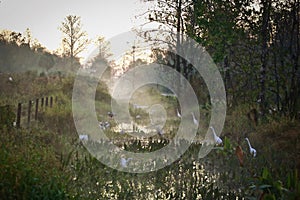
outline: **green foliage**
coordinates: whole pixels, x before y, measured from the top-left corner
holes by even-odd
[[[182,22],[187,34],[203,45],[217,63],[223,76],[227,91],[229,111],[224,132],[223,146],[214,148],[206,158],[197,160],[200,145],[192,144],[185,154],[175,162],[163,169],[145,174],[132,174],[120,172],[107,167],[91,156],[78,139],[72,116],[71,99],[74,80],[74,69],[81,67],[77,59],[59,56],[47,52],[42,48],[31,48],[22,34],[14,32],[0,32],[0,72],[0,99],[1,105],[12,104],[50,94],[56,94],[59,100],[51,109],[47,108],[39,116],[39,124],[30,130],[15,129],[11,127],[15,116],[12,109],[0,107],[0,197],[8,199],[180,199],[242,199],[246,197],[250,199],[299,199],[300,187],[298,172],[292,170],[297,167],[299,132],[299,122],[280,117],[280,114],[295,115],[296,102],[299,95],[294,91],[299,91],[298,62],[299,51],[296,47],[299,36],[295,24],[297,10],[296,1],[274,1],[270,10],[268,35],[272,36],[267,42],[268,57],[266,83],[266,95],[269,111],[276,114],[276,119],[272,113],[259,127],[255,127],[247,117],[250,107],[256,107],[262,79],[258,76],[262,64],[261,55],[263,31],[261,14],[251,4],[256,1],[195,1],[191,2],[182,0]],[[176,29],[178,19],[177,0],[158,1],[158,9],[149,15],[149,19],[165,23]],[[139,105],[163,102],[166,109],[168,117],[174,115],[174,108],[178,103],[175,97],[160,97],[163,90],[157,86],[149,91],[147,98],[144,92],[136,93],[133,98]],[[202,105],[201,110],[205,117],[201,122],[207,126],[211,108],[205,83],[194,76],[191,83]],[[107,119],[106,112],[110,111],[110,96],[104,84],[100,83],[97,88],[95,105],[97,112],[101,114],[100,119]],[[167,139],[160,142],[150,142],[148,146],[137,140],[120,145],[126,150],[134,152],[150,152],[160,149],[168,144]],[[244,168],[239,165],[235,152],[236,144],[244,148]],[[249,153],[248,146],[243,139],[247,133],[258,153],[254,159]],[[132,116],[140,115],[144,118],[148,116],[144,110],[129,108]],[[76,31],[81,32],[80,17],[73,16],[73,20],[77,23]],[[75,56],[81,49],[68,49],[67,56]],[[166,123],[167,128],[178,123],[178,119]],[[117,134],[110,130],[106,132],[113,138]],[[87,91],[91,89],[88,82],[84,86]],[[106,158],[110,159],[111,154],[107,152]],[[66,20],[72,21],[72,16],[68,16]],[[9,76],[13,76],[13,81],[8,81]],[[67,21],[62,24],[66,29]],[[64,44],[70,38],[64,38]],[[169,75],[165,79],[173,79]],[[175,135],[174,130],[169,135]],[[259,3],[258,8],[264,7]]]
[[[225,138],[223,142],[224,142],[224,146],[223,149],[224,147],[224,152],[231,154],[234,152],[234,149],[231,141],[226,137]]]
[[[16,118],[16,114],[13,111],[11,106],[7,105],[5,106],[0,106],[0,129],[5,127],[10,128],[13,126],[13,122],[14,122]]]
[[[37,130],[30,131],[14,130],[8,131],[2,131],[0,137],[0,196],[6,199],[63,199],[67,199],[67,194],[65,188],[65,184],[63,180],[63,176],[58,169],[59,164],[54,156],[53,150],[51,146],[46,146],[43,141],[43,135]]]
[[[46,129],[51,130],[56,133],[59,134],[67,133],[71,133],[73,132],[75,128],[74,123],[72,116],[72,112],[71,101],[70,97],[69,97],[62,93],[58,93],[57,96],[57,102],[51,107],[53,108],[46,108],[43,112],[39,114],[39,120],[44,123],[43,124]]]
[[[10,199],[32,197],[37,199],[45,197],[52,199],[155,199],[178,199],[182,198],[195,199],[241,199],[246,196],[254,198],[265,192],[265,199],[273,199],[281,196],[290,200],[299,194],[299,182],[297,173],[289,173],[287,180],[282,179],[279,172],[285,177],[286,173],[281,169],[269,171],[270,165],[266,165],[266,159],[262,155],[261,149],[258,153],[258,157],[253,159],[246,156],[245,168],[240,167],[236,158],[234,151],[235,142],[225,136],[223,149],[215,149],[203,160],[197,160],[200,145],[193,144],[177,161],[161,170],[144,174],[130,174],[117,171],[106,166],[90,155],[78,139],[77,134],[68,134],[65,128],[59,136],[57,130],[49,129],[49,131],[29,130],[23,130],[2,134],[1,140],[0,191]],[[70,113],[69,98],[60,93],[60,106],[47,110],[43,120],[51,122],[46,127],[57,124],[65,124],[71,117],[64,113]],[[133,142],[128,142],[124,147],[127,151],[138,152],[150,152],[159,149],[168,144],[167,139],[160,142],[150,142],[147,147],[137,140]],[[266,166],[259,178],[255,178],[262,166]],[[74,127],[67,131],[75,130]],[[112,155],[108,154],[108,158]]]
[[[105,83],[101,81],[100,81],[96,89],[96,91],[95,100],[98,101],[103,102],[109,104],[111,101],[111,97],[109,93],[108,89]]]
[[[298,173],[296,169],[294,173],[293,171],[289,173],[286,179],[287,180],[284,184],[282,181],[274,179],[274,178],[271,173],[267,168],[263,168],[262,173],[255,181],[257,183],[254,185],[250,186],[250,190],[254,191],[256,190],[260,196],[261,199],[266,199],[264,200],[272,199],[276,200],[277,199],[296,199],[300,198],[300,189],[299,184],[300,182],[298,178]]]

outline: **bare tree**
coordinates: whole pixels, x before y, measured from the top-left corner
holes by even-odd
[[[59,28],[59,29],[63,34],[62,44],[63,46],[63,55],[71,57],[71,59],[75,58],[79,55],[78,54],[85,50],[90,41],[87,37],[87,32],[82,30],[81,18],[79,16],[73,15],[68,15],[64,20]]]

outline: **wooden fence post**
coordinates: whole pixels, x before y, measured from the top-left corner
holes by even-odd
[[[21,103],[18,103],[17,113],[16,126],[18,128],[20,128],[21,117],[22,105]]]
[[[50,108],[52,108],[53,104],[53,97],[51,95],[50,100]]]
[[[35,104],[34,119],[37,120],[38,120],[39,111],[41,111],[43,107],[47,107],[50,103],[50,107],[53,107],[53,103],[59,101],[58,100],[57,95],[55,98],[51,97],[47,97],[39,99],[38,98],[35,100]],[[16,122],[16,127],[19,128],[21,127],[22,109],[22,103],[18,103],[17,109]],[[29,129],[30,125],[31,117],[32,105],[34,102],[30,100],[29,102],[28,100],[27,118],[27,126]],[[25,115],[24,112],[23,115]],[[54,102],[52,101],[54,100]],[[39,107],[40,105],[40,109]]]
[[[35,120],[39,119],[38,118],[38,109],[39,103],[39,99],[36,99],[35,112]]]
[[[44,98],[41,98],[41,111],[44,105]]]
[[[30,127],[30,120],[31,112],[32,102],[31,99],[28,103],[28,111],[27,122],[27,126]]]

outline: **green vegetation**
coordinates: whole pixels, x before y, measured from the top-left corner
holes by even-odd
[[[156,8],[150,10],[146,14],[150,22],[154,21],[167,27],[186,34],[205,47],[216,63],[223,77],[226,89],[228,107],[225,125],[221,135],[224,144],[215,147],[205,158],[199,159],[198,154],[202,144],[196,143],[203,139],[209,124],[212,106],[205,82],[187,61],[172,53],[153,48],[152,57],[155,62],[162,63],[175,69],[188,79],[198,98],[200,114],[200,126],[196,140],[178,160],[162,169],[143,174],[125,173],[108,167],[90,155],[84,144],[96,144],[101,142],[104,146],[111,142],[105,140],[93,141],[89,139],[85,141],[80,140],[75,127],[72,110],[72,95],[76,69],[89,66],[88,73],[93,73],[100,64],[108,67],[97,87],[94,102],[98,121],[111,124],[104,131],[108,138],[127,151],[136,152],[152,152],[168,145],[178,130],[180,119],[177,115],[178,101],[175,96],[160,94],[171,92],[166,88],[154,84],[140,88],[133,94],[129,104],[129,112],[134,120],[134,131],[139,132],[138,126],[147,126],[150,120],[148,107],[159,103],[165,108],[167,120],[164,129],[164,135],[157,134],[148,139],[147,143],[131,136],[126,132],[115,131],[117,124],[114,120],[114,116],[107,116],[111,110],[111,102],[116,102],[111,96],[105,83],[114,71],[113,67],[115,63],[110,62],[109,44],[102,37],[98,37],[96,42],[99,46],[99,53],[85,66],[81,66],[77,56],[90,41],[85,31],[81,30],[81,22],[78,16],[67,16],[60,29],[64,35],[62,52],[51,53],[36,41],[32,41],[29,28],[25,36],[14,31],[2,30],[0,34],[0,199],[209,199],[274,199],[291,200],[300,199],[300,182],[299,178],[300,164],[300,135],[299,110],[300,106],[299,27],[299,1],[264,0],[234,1],[219,0],[205,1],[166,0],[157,2]],[[55,96],[57,100],[53,105],[39,110],[38,117],[27,127],[21,122],[21,128],[15,127],[17,103],[25,104],[46,96]],[[90,79],[79,86],[85,91],[91,91],[94,79]],[[126,70],[147,62],[140,59],[129,61]],[[256,149],[258,156],[251,155],[246,136],[251,141],[252,147]],[[102,148],[107,151],[105,158],[113,159],[109,149]],[[89,116],[81,109],[82,117]],[[161,42],[151,38],[145,38],[153,42]],[[180,45],[181,40],[177,38],[176,45]],[[129,58],[134,58],[135,48]],[[70,23],[75,26],[68,30]],[[166,80],[174,77],[166,75]]]
[[[29,131],[27,130],[5,130],[1,129],[1,142],[0,159],[1,163],[0,168],[1,171],[0,176],[0,196],[6,199],[66,199],[67,196],[66,187],[63,182],[64,178],[64,174],[61,173],[60,168],[60,164],[56,158],[54,148],[51,144],[52,137],[49,132],[34,130]]]
[[[67,92],[57,93],[59,102],[50,109],[45,110],[40,116],[40,121],[30,129],[17,129],[13,127],[9,128],[5,126],[1,127],[0,160],[0,196],[4,196],[8,199],[140,199],[158,198],[163,199],[178,199],[182,198],[195,199],[233,199],[240,198],[257,199],[262,196],[266,199],[299,199],[299,181],[297,167],[300,162],[296,159],[299,147],[299,133],[300,127],[298,122],[283,118],[270,120],[270,121],[255,128],[247,117],[246,109],[238,108],[229,112],[224,132],[224,149],[216,147],[206,158],[199,160],[197,156],[200,148],[200,144],[193,144],[183,156],[171,165],[160,170],[144,174],[131,174],[117,171],[106,166],[91,156],[78,138],[73,122],[71,108],[71,93],[67,93],[72,87],[72,78],[63,78],[59,88]],[[144,147],[140,142],[130,139],[124,148],[136,152],[145,152],[159,149],[167,144],[167,140],[151,143]],[[98,85],[96,105],[102,106],[98,110],[102,115],[101,108],[107,109],[110,98],[105,87]],[[254,158],[249,154],[248,147],[237,129],[253,129],[249,137],[258,152],[258,156]],[[164,102],[166,106],[177,105],[177,101],[172,99],[159,97],[151,88],[152,101],[160,100]],[[240,144],[245,154],[244,167],[240,167],[235,152],[235,146]],[[169,112],[170,118],[176,118],[176,112]],[[109,136],[116,136],[113,132],[108,131]],[[138,109],[137,113],[143,115],[143,111]],[[236,115],[243,116],[238,119],[234,118]],[[168,137],[172,137],[172,132],[168,132]],[[203,110],[210,109],[204,106]],[[240,137],[240,142],[235,138]]]

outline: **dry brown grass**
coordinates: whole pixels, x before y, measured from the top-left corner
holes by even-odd
[[[273,121],[267,124],[258,127],[256,131],[251,135],[249,139],[251,140],[253,145],[263,153],[266,154],[274,154],[278,155],[278,159],[288,164],[295,165],[296,168],[300,169],[300,121],[292,121],[287,119],[283,119],[279,121]]]

